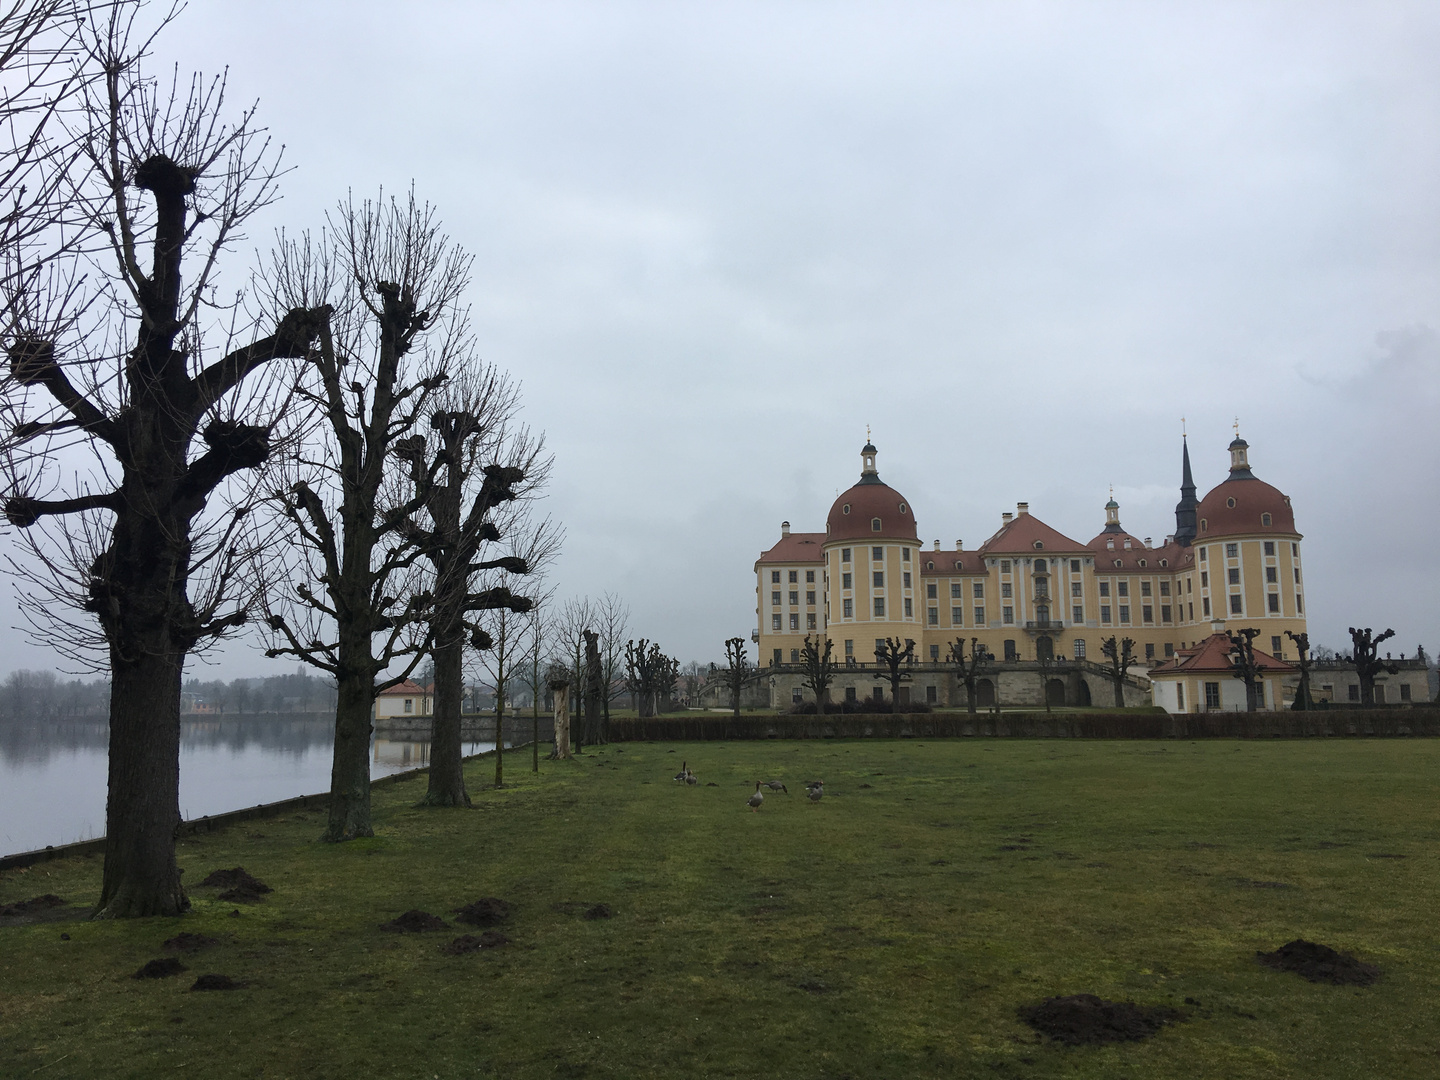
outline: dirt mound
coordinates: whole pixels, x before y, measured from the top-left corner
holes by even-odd
[[[609,906],[603,903],[599,903],[587,909],[584,913],[583,917],[588,920],[607,919],[613,917],[613,911]]]
[[[12,917],[32,914],[61,906],[66,902],[62,898],[54,894],[44,894],[39,896],[5,905],[0,905],[0,917]]]
[[[242,867],[236,867],[231,869],[213,871],[200,883],[200,887],[216,887],[224,889],[240,889],[259,894],[264,894],[273,891],[271,887],[255,878]]]
[[[443,951],[451,955],[458,955],[483,949],[500,947],[510,943],[510,939],[500,931],[488,930],[478,936],[470,935],[463,935],[454,939],[449,943],[441,947]]]
[[[1272,953],[1256,952],[1258,962],[1277,970],[1293,972],[1312,982],[1323,982],[1338,985],[1369,985],[1375,982],[1381,973],[1378,967],[1360,961],[1350,954],[1338,952],[1329,947],[1302,939],[1297,939],[1287,943]]]
[[[389,922],[380,924],[380,929],[393,932],[408,933],[434,931],[448,928],[448,924],[437,916],[417,909],[411,909]]]
[[[191,987],[191,991],[217,991],[239,989],[243,984],[234,980],[228,975],[211,973],[200,975]]]
[[[1164,1025],[1185,1018],[1181,1011],[1165,1006],[1144,1006],[1131,1002],[1110,1002],[1089,994],[1050,997],[1038,1005],[1021,1007],[1018,1011],[1021,1019],[1038,1031],[1054,1040],[1072,1046],[1143,1040],[1156,1034]]]
[[[490,926],[507,920],[511,913],[511,905],[502,899],[494,897],[484,897],[455,910],[457,921],[476,926]]]
[[[175,957],[166,957],[150,960],[131,976],[136,979],[155,979],[169,977],[179,974],[188,969]]]
[[[173,952],[194,952],[219,943],[218,939],[200,934],[187,932],[182,933],[163,942],[162,949]]]

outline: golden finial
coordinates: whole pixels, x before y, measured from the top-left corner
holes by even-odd
[[[868,423],[866,426],[867,438],[867,443],[870,443],[872,441],[871,436],[871,427]]]
[[[1236,438],[1240,437],[1239,436],[1239,425],[1238,416],[1236,416],[1234,422],[1233,426]]]
[[[1186,418],[1182,416],[1181,420],[1182,422],[1182,438],[1185,438],[1187,436],[1186,425]]]

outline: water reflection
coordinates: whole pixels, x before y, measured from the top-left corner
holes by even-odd
[[[296,714],[288,716],[195,718],[181,721],[180,794],[182,816],[187,819],[325,790],[329,788],[333,737],[333,716]],[[108,729],[103,720],[46,722],[0,722],[0,853],[11,853],[103,835],[107,769]],[[376,777],[428,765],[429,741],[386,738],[372,741],[371,774]],[[466,741],[463,752],[469,755],[493,749],[493,742]]]

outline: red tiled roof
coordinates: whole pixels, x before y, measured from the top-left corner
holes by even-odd
[[[412,680],[407,680],[379,692],[379,696],[415,696],[422,695],[431,692]]]
[[[787,537],[782,537],[773,547],[762,553],[756,564],[767,563],[819,563],[823,561],[820,545],[826,540],[824,533],[799,533],[793,532]]]
[[[1037,551],[1069,553],[1078,553],[1088,551],[1084,545],[1062,534],[1030,513],[1019,514],[981,545],[980,551],[985,554],[1032,554]],[[1036,547],[1037,541],[1042,547]]]
[[[951,550],[921,550],[918,554],[922,576],[935,576],[961,574],[986,574],[983,557],[979,552]]]
[[[1236,535],[1276,534],[1297,535],[1289,498],[1271,485],[1252,477],[1231,477],[1212,490],[1201,501],[1197,510],[1197,531],[1196,542]],[[1261,516],[1266,513],[1271,514],[1271,524],[1265,525]],[[1227,505],[1233,499],[1235,506]]]
[[[1150,677],[1178,674],[1222,673],[1229,674],[1233,669],[1230,658],[1231,644],[1227,634],[1217,633],[1211,635],[1192,648],[1178,650],[1175,657],[1160,664],[1150,670]],[[1283,674],[1295,671],[1293,666],[1268,654],[1257,648],[1254,652],[1257,667],[1262,673]]]
[[[919,539],[913,509],[903,495],[881,482],[856,484],[841,494],[832,505],[827,518],[827,539],[831,541],[900,538]],[[872,522],[876,517],[882,521],[878,532],[873,529]]]
[[[1095,569],[1097,573],[1170,573],[1189,568],[1194,562],[1194,550],[1170,541],[1158,547],[1147,548],[1141,540],[1127,533],[1102,533],[1088,545],[1095,555]],[[1116,543],[1114,550],[1107,549],[1106,544],[1112,540]],[[1125,549],[1124,541],[1131,540],[1131,549]],[[1143,559],[1145,566],[1139,565]]]

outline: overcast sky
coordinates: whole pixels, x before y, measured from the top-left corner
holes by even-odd
[[[1433,3],[604,3],[345,3],[194,0],[160,42],[160,58],[212,71],[228,64],[235,101],[254,99],[292,167],[282,201],[249,230],[253,246],[268,246],[272,229],[318,227],[337,198],[415,187],[476,259],[471,303],[481,352],[522,380],[527,420],[546,431],[557,462],[547,506],[570,537],[554,576],[561,597],[616,591],[630,602],[633,629],[685,660],[723,658],[722,640],[755,627],[753,562],[788,518],[796,530],[820,530],[833,497],[856,480],[867,423],[880,452],[880,474],[912,502],[923,539],[979,545],[1017,503],[1082,542],[1100,530],[1111,484],[1128,531],[1158,540],[1173,529],[1184,415],[1200,494],[1224,478],[1237,414],[1256,474],[1291,495],[1305,551],[1311,639],[1340,648],[1352,623],[1397,629],[1396,650],[1440,645],[1436,417],[1440,383],[1440,6]],[[278,668],[247,645],[230,645],[209,677],[272,673]],[[10,666],[50,666],[45,654],[15,645]],[[241,252],[223,280],[239,288],[251,256]]]

